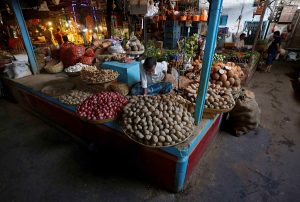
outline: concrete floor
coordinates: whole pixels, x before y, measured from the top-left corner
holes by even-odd
[[[140,175],[136,175],[134,170],[123,162],[119,163],[109,162],[110,165],[104,164],[105,158],[97,153],[90,152],[83,144],[15,105],[4,100],[0,100],[0,201],[7,201],[137,201],[289,201],[299,201],[300,195],[300,103],[295,96],[287,73],[291,72],[296,68],[297,64],[276,63],[271,73],[256,73],[249,87],[255,92],[257,101],[262,109],[262,123],[259,129],[241,137],[235,137],[223,132],[216,137],[204,155],[184,191],[178,194],[170,193],[150,183]]]

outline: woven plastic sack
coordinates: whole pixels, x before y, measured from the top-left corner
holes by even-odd
[[[20,78],[26,77],[27,76],[32,75],[32,74],[27,64],[23,62],[13,62],[13,67],[14,77],[15,79]]]
[[[236,104],[232,111],[229,112],[229,118],[228,123],[231,128],[231,131],[237,136],[239,136],[247,133],[252,130],[256,129],[259,126],[260,122],[260,117],[261,111],[255,99],[255,95],[252,91],[246,90],[243,89],[240,94],[239,98],[236,100]]]
[[[92,48],[88,48],[85,52],[84,56],[90,57],[94,57],[95,55],[94,50]]]
[[[79,62],[81,58],[84,54],[85,53],[85,49],[84,46],[78,46],[71,43],[66,43],[62,45],[60,53],[60,59],[63,63],[65,68],[71,66],[72,66]]]
[[[83,56],[80,61],[82,64],[92,65],[94,58],[94,57]]]

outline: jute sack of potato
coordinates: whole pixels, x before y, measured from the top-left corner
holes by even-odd
[[[258,127],[260,123],[260,117],[261,111],[255,99],[255,96],[253,92],[248,90],[242,89],[240,95],[237,100],[235,106],[232,111],[229,112],[229,125],[234,135],[239,136],[245,134],[254,129]]]

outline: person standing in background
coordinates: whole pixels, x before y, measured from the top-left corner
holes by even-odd
[[[45,29],[44,34],[44,35],[46,42],[47,46],[53,45],[52,44],[52,34],[50,30],[49,29]]]
[[[60,46],[63,42],[62,35],[59,28],[57,28],[57,31],[55,35],[54,34],[55,39],[58,43]]]
[[[280,53],[281,39],[280,33],[279,31],[275,31],[273,35],[274,40],[273,40],[271,44],[268,48],[267,52],[268,54],[266,62],[267,67],[266,68],[265,72],[270,72],[272,67],[273,61],[278,53]]]
[[[245,44],[245,41],[244,41],[246,37],[246,34],[244,33],[242,33],[239,38],[235,43],[234,45],[236,49],[240,50],[244,48]]]

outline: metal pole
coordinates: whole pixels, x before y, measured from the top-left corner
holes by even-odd
[[[38,67],[36,58],[34,52],[32,44],[30,38],[23,15],[22,10],[20,5],[19,0],[10,0],[10,4],[13,10],[17,20],[19,26],[21,31],[21,33],[25,46],[29,60],[30,64],[30,67],[34,75],[38,73]]]
[[[269,4],[269,0],[266,0],[264,4],[263,10],[261,15],[260,20],[256,33],[252,49],[252,51],[255,51],[255,47],[257,43],[261,30],[262,26],[265,13],[267,8]]]
[[[207,91],[210,74],[212,63],[214,52],[216,41],[220,16],[222,5],[223,0],[212,0],[211,3],[210,7],[211,7],[209,14],[209,19],[207,36],[204,56],[202,70],[200,79],[200,83],[196,100],[195,115],[195,124],[198,126],[201,120],[204,108],[206,93]]]

